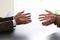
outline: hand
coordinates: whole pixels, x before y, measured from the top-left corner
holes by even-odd
[[[39,15],[40,17],[38,18],[42,20],[39,21],[45,21],[41,23],[46,26],[47,26],[53,23],[54,23],[55,19],[56,16],[50,11],[46,10],[45,11],[49,13],[47,14],[43,14]]]
[[[16,19],[16,23],[17,25],[22,24],[26,24],[31,22],[31,17],[30,13],[28,13],[22,14],[25,12],[23,11],[21,12],[20,12],[15,16],[14,17],[15,21]]]

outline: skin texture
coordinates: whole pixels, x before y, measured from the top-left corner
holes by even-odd
[[[40,21],[44,21],[41,23],[45,26],[47,26],[55,22],[55,17],[56,17],[51,11],[45,10],[48,14],[40,14],[39,17]]]
[[[15,20],[17,25],[22,24],[26,24],[31,22],[31,14],[29,13],[24,13],[24,11],[23,11],[21,12],[20,12],[15,16],[14,17]]]

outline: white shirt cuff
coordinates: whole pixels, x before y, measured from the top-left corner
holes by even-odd
[[[14,18],[13,18],[12,22],[13,20],[13,26],[16,26],[16,22]]]

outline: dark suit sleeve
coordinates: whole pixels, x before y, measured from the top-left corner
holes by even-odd
[[[10,19],[9,21],[0,22],[0,32],[4,32],[13,31],[13,23]]]
[[[13,17],[8,17],[4,18],[0,17],[0,22],[3,21],[13,20]]]
[[[10,17],[6,18],[0,18],[0,32],[9,32],[14,30],[13,27],[14,27],[13,24],[13,20],[12,22],[13,18],[14,17]]]
[[[58,26],[56,27],[60,27],[60,15],[56,15],[56,20],[54,24]]]

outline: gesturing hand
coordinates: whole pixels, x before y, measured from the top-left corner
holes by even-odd
[[[41,14],[39,15],[39,19],[42,19],[39,21],[45,21],[41,23],[46,26],[51,24],[54,23],[55,19],[56,16],[50,11],[46,10],[44,11],[48,12],[48,14]]]
[[[29,13],[24,13],[24,11],[21,12],[20,12],[15,16],[13,17],[15,18],[16,22],[17,25],[22,24],[26,24],[31,22],[31,14]]]

